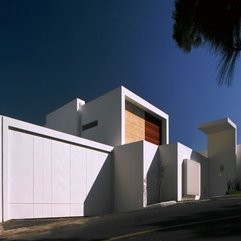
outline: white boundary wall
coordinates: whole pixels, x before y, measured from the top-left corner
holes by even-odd
[[[195,199],[199,199],[201,195],[201,172],[200,163],[197,162],[189,159],[185,159],[183,162],[183,169],[182,167],[183,173],[182,171],[183,179],[183,185],[182,196],[195,196]]]
[[[2,172],[3,174],[2,169],[2,153],[3,155],[2,150],[3,143],[2,140],[2,116],[0,116],[0,156],[1,154],[0,159],[0,176],[1,174],[0,179],[0,222],[4,221],[3,220],[3,193],[2,186],[3,188],[3,182],[2,184],[3,179]]]
[[[6,117],[1,118],[2,125],[1,146],[3,146],[3,154],[1,160],[3,189],[1,192],[3,203],[1,206],[1,221],[5,221],[9,219],[28,218],[93,215],[110,212],[112,202],[111,185],[112,181],[111,168],[111,155],[112,147],[38,126]]]
[[[161,201],[165,201],[174,200],[181,201],[185,190],[182,190],[183,180],[182,182],[183,176],[182,174],[183,162],[186,159],[190,159],[197,162],[201,165],[201,198],[207,198],[209,194],[209,186],[208,163],[208,159],[203,156],[199,153],[185,146],[180,143],[171,144],[159,146],[160,163],[162,171],[161,178]]]
[[[241,145],[239,145],[241,144],[237,145],[237,170],[236,172],[237,180],[235,180],[241,184]]]
[[[160,187],[159,179],[160,181],[159,171],[158,146],[148,142],[144,141],[140,141],[131,143],[116,147],[115,146],[114,153],[114,173],[115,179],[114,184],[115,207],[114,210],[116,212],[120,212],[138,209],[145,207],[150,204],[159,203],[160,199]]]

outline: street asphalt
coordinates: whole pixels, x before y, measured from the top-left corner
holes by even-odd
[[[228,198],[217,198],[209,200],[186,202],[181,202],[177,203],[173,202],[166,205],[154,205],[145,209],[122,213],[105,215],[95,217],[75,218],[44,219],[30,220],[11,220],[2,224],[0,232],[0,240],[37,240],[41,241],[48,240],[71,240],[75,241],[120,240],[146,240],[157,241],[194,240],[241,240],[241,197],[230,197]]]

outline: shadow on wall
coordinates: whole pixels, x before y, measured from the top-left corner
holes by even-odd
[[[190,158],[192,160],[196,161],[200,163],[201,171],[200,170],[201,174],[200,176],[201,180],[200,187],[201,185],[201,193],[200,199],[204,199],[209,197],[209,159],[205,157],[199,153],[194,151],[192,151]]]
[[[157,150],[147,173],[146,188],[146,193],[147,205],[155,204],[160,202],[160,196],[161,178],[162,178],[164,169],[163,168],[159,160],[159,153],[158,148]]]
[[[111,171],[112,173],[111,160],[111,155],[108,155],[107,159],[105,160],[103,164],[98,164],[101,165],[99,173],[90,189],[84,202],[84,216],[88,216],[95,215],[110,213],[112,210],[112,176]]]

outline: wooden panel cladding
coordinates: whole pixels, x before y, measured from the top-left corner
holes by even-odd
[[[125,109],[125,143],[129,143],[137,141],[144,140],[145,138],[145,112],[138,107],[131,103],[127,101],[125,103],[126,108]]]
[[[157,145],[161,145],[161,121],[153,116],[147,113],[145,113],[145,140]]]
[[[127,101],[125,103],[126,108],[125,109],[125,143],[129,143],[142,140],[145,140],[157,145],[161,145],[161,121],[153,116],[145,112],[145,111],[131,103]]]

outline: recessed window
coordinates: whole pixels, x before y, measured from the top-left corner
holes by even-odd
[[[82,126],[82,130],[85,131],[83,130],[88,130],[89,129],[97,126],[98,125],[98,121],[96,119],[95,121],[88,123]]]

